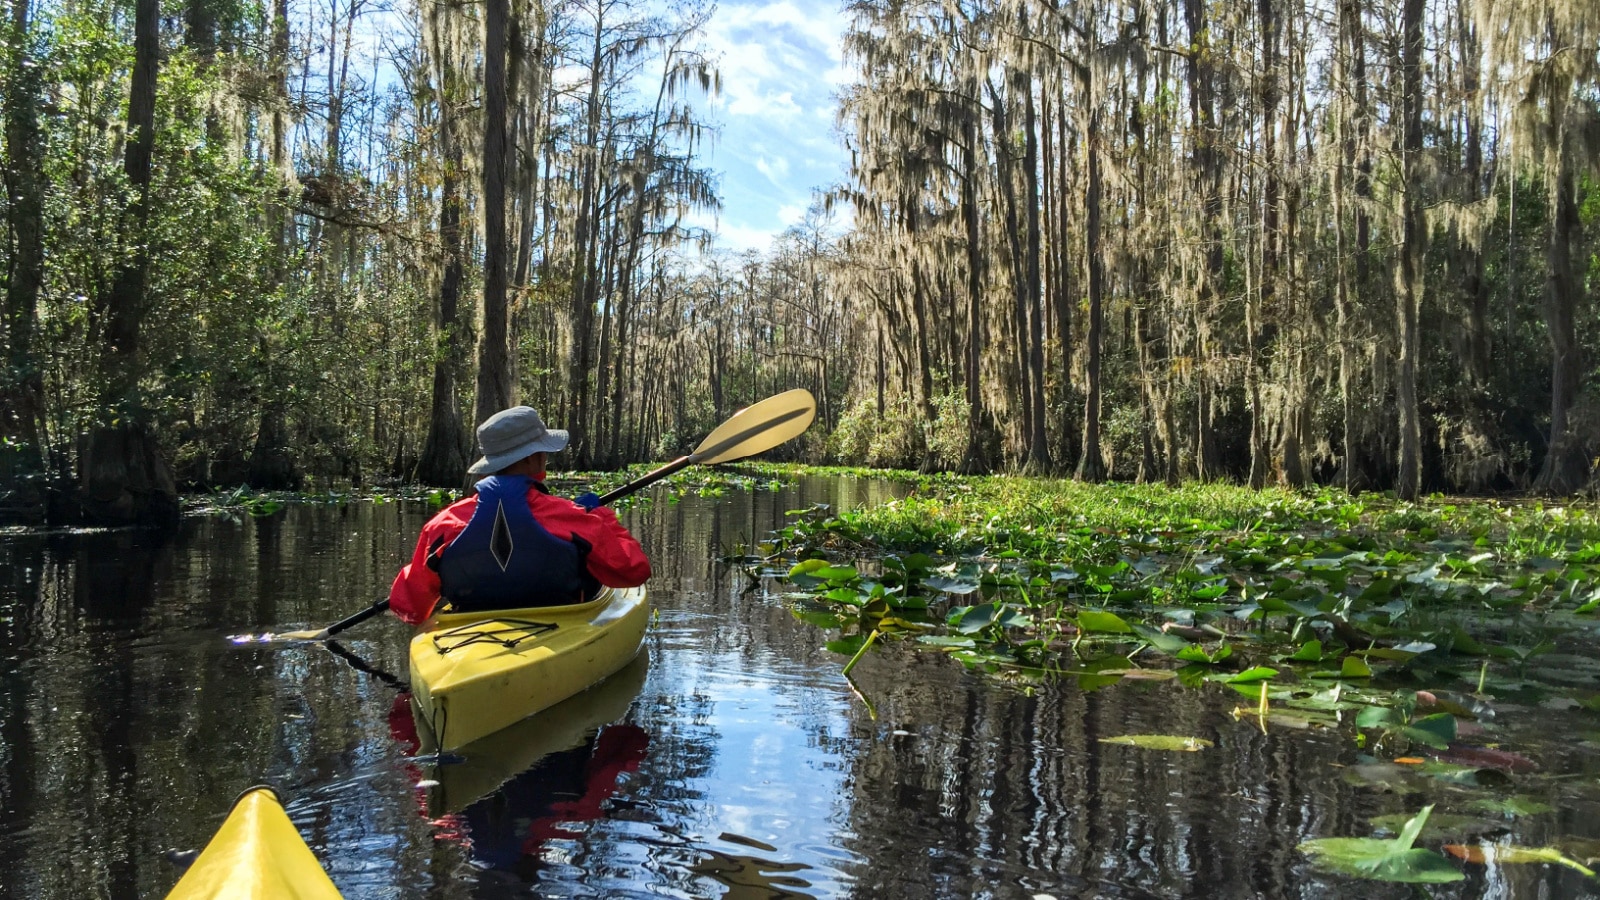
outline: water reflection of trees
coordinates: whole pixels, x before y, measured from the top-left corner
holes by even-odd
[[[346,614],[353,604],[340,585],[354,585],[365,603],[400,539],[390,511],[376,524],[370,504],[343,514],[285,516],[251,521],[193,520],[170,542],[132,531],[14,536],[0,544],[0,660],[0,837],[0,896],[78,898],[160,896],[179,873],[160,857],[165,848],[198,848],[208,839],[241,787],[264,780],[287,786],[335,782],[348,775],[361,748],[374,749],[381,725],[350,699],[374,690],[361,676],[315,647],[235,650],[221,635]],[[310,838],[349,826],[329,803],[314,812]]]

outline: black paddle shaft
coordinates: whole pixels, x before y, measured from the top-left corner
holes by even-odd
[[[329,626],[325,631],[324,637],[330,637],[367,620],[389,609],[390,605],[390,599],[386,597],[375,604]]]
[[[607,506],[619,499],[635,492],[692,464],[699,458],[695,455],[691,454],[672,461],[634,481],[614,489],[599,497],[599,506]]]

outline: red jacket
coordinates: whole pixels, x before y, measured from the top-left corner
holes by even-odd
[[[592,547],[586,558],[587,570],[603,585],[620,588],[637,586],[650,579],[650,564],[637,540],[620,524],[614,511],[604,506],[589,512],[570,500],[550,495],[535,481],[526,496],[535,519],[551,534],[563,538],[580,537]],[[460,500],[440,511],[424,526],[410,563],[401,568],[390,589],[390,609],[402,620],[415,626],[428,618],[440,597],[440,578],[428,564],[428,556],[445,548],[464,530],[476,507],[477,495]]]

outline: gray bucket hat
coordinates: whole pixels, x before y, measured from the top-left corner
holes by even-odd
[[[566,430],[548,429],[537,411],[529,406],[518,406],[496,413],[477,427],[477,440],[482,457],[468,468],[469,474],[479,475],[495,473],[537,452],[556,452],[565,448],[570,440]]]

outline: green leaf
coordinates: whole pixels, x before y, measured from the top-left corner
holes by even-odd
[[[1356,716],[1356,725],[1360,728],[1392,728],[1401,724],[1400,714],[1395,710],[1387,707],[1375,706],[1364,707]]]
[[[1133,631],[1157,650],[1168,655],[1178,655],[1191,645],[1182,638],[1142,624],[1134,624]]]
[[[997,606],[993,603],[986,603],[975,606],[952,609],[948,623],[962,634],[973,634],[982,630],[995,622],[997,613]]]
[[[1431,814],[1419,836],[1435,840],[1453,837],[1458,838],[1488,834],[1504,830],[1504,824],[1476,817],[1435,812]],[[1413,817],[1402,813],[1376,816],[1369,820],[1373,826],[1399,833]]]
[[[964,595],[972,593],[979,589],[979,583],[974,580],[962,578],[953,578],[939,575],[935,575],[924,579],[922,583],[930,589],[957,595]]]
[[[787,577],[792,578],[797,575],[807,574],[811,574],[820,569],[828,568],[829,564],[826,560],[820,559],[807,559],[799,562],[790,569]]]
[[[1106,669],[1098,670],[1096,674],[1109,676],[1114,675],[1130,681],[1165,681],[1174,680],[1179,676],[1175,671],[1164,669],[1128,668],[1124,669]]]
[[[824,628],[839,628],[845,624],[845,620],[840,614],[823,610],[815,610],[793,609],[792,614],[799,620],[814,626]],[[852,613],[852,618],[856,614]]]
[[[1401,733],[1409,739],[1423,743],[1438,749],[1448,749],[1449,743],[1457,736],[1457,721],[1451,713],[1438,713],[1416,719],[1409,725],[1401,729]]]
[[[1263,666],[1256,666],[1223,679],[1225,683],[1242,684],[1263,681],[1274,677],[1278,674],[1278,670]]]
[[[1303,644],[1296,652],[1287,658],[1292,661],[1309,662],[1317,662],[1322,659],[1323,651],[1323,646],[1321,641],[1317,639],[1312,639]]]
[[[1231,656],[1232,650],[1229,644],[1221,644],[1215,652],[1207,652],[1202,645],[1192,644],[1187,646],[1177,654],[1177,659],[1198,663],[1215,664]]]
[[[1472,811],[1518,818],[1546,813],[1553,811],[1552,806],[1524,795],[1519,795],[1503,799],[1485,798],[1474,801],[1468,804],[1467,808]]]
[[[868,636],[864,634],[856,634],[827,642],[824,647],[831,652],[851,656],[860,651]]]
[[[1142,734],[1133,734],[1099,739],[1101,743],[1125,745],[1157,750],[1181,752],[1195,752],[1215,746],[1212,741],[1200,738],[1170,735]]]
[[[1347,678],[1368,678],[1372,677],[1372,671],[1366,662],[1355,656],[1346,656],[1341,665],[1340,677]]]
[[[1132,627],[1116,614],[1100,610],[1081,610],[1077,616],[1077,623],[1080,629],[1087,632],[1130,634],[1134,633]]]
[[[1320,868],[1358,878],[1401,883],[1445,883],[1463,880],[1465,876],[1437,852],[1413,847],[1433,808],[1431,804],[1406,822],[1398,838],[1388,840],[1371,838],[1324,838],[1305,841],[1297,847]]]
[[[1033,620],[1031,616],[1008,604],[1001,607],[996,618],[997,624],[1003,628],[1023,628],[1033,625]]]
[[[858,577],[858,571],[852,566],[825,566],[810,572],[813,576],[833,582],[843,582],[852,580]]]
[[[1303,709],[1330,711],[1364,709],[1363,705],[1350,700],[1343,699],[1342,684],[1336,682],[1333,687],[1323,691],[1316,692],[1306,697],[1294,698],[1287,701],[1290,706]]]
[[[828,601],[854,606],[860,606],[863,601],[862,594],[850,588],[836,588],[823,595]]]

